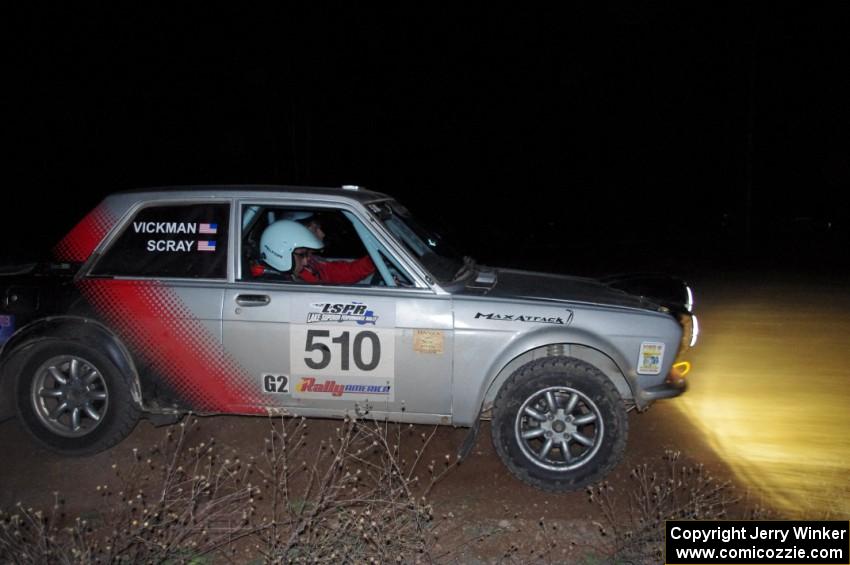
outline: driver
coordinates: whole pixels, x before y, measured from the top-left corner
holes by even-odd
[[[375,273],[375,267],[368,255],[352,261],[327,261],[315,255],[324,248],[323,239],[299,222],[291,220],[277,220],[265,229],[260,240],[260,257],[263,262],[274,270],[271,274],[289,273],[293,280],[311,283],[350,284],[358,282]],[[269,274],[269,270],[262,265],[252,266],[251,271],[254,276]]]

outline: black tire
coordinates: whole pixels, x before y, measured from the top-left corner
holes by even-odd
[[[509,470],[522,481],[537,488],[555,492],[576,490],[599,480],[612,470],[623,457],[628,433],[628,419],[622,399],[611,381],[595,367],[581,360],[565,357],[548,357],[529,362],[509,377],[500,390],[494,403],[491,433],[495,449]]]
[[[114,446],[133,430],[140,416],[140,410],[132,397],[130,380],[105,356],[93,348],[74,341],[50,339],[33,345],[16,379],[15,396],[19,418],[23,425],[37,441],[52,451],[73,456],[93,454]],[[67,407],[61,408],[63,401]]]

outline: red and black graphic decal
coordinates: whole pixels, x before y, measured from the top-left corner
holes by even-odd
[[[102,203],[88,214],[55,246],[53,252],[56,259],[60,261],[77,262],[85,262],[116,222],[115,217]]]
[[[262,399],[251,383],[250,376],[225,351],[217,339],[202,325],[174,292],[160,283],[149,281],[94,279],[79,282],[80,291],[133,350],[152,366],[191,409],[200,412],[227,412],[232,411],[262,413]]]

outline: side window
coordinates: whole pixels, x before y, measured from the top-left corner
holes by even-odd
[[[229,204],[197,204],[153,206],[140,210],[95,266],[91,275],[102,276],[123,276],[185,278],[205,278],[224,279],[227,275],[227,250],[229,215]]]
[[[383,285],[387,282],[374,262],[375,258],[384,263],[384,253],[363,240],[353,222],[360,222],[341,210],[280,207],[276,206],[244,205],[241,210],[242,234],[241,280],[261,280],[265,282],[293,282],[332,285]],[[409,277],[398,272],[394,280],[405,286],[411,285]]]

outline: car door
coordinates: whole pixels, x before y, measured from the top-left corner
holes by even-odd
[[[257,235],[279,218],[303,216],[305,204],[289,205],[285,202],[244,201],[240,203],[238,225],[249,216],[261,224],[244,221],[239,246],[243,249],[234,283],[225,291],[223,313],[223,339],[226,349],[249,375],[267,410],[285,409],[300,415],[339,415],[353,411],[400,418],[404,415],[411,421],[446,421],[450,413],[453,339],[450,297],[440,295],[405,270],[403,260],[393,256],[380,236],[368,231],[368,245],[362,241],[368,222],[351,205],[315,205],[307,211],[340,221],[332,227],[336,238],[356,239],[352,247],[338,243],[325,247],[329,253],[368,253],[375,263],[381,263],[372,279],[349,284],[308,284],[303,281],[254,275]],[[352,258],[333,256],[326,261],[345,261]],[[381,276],[392,271],[392,280]]]

